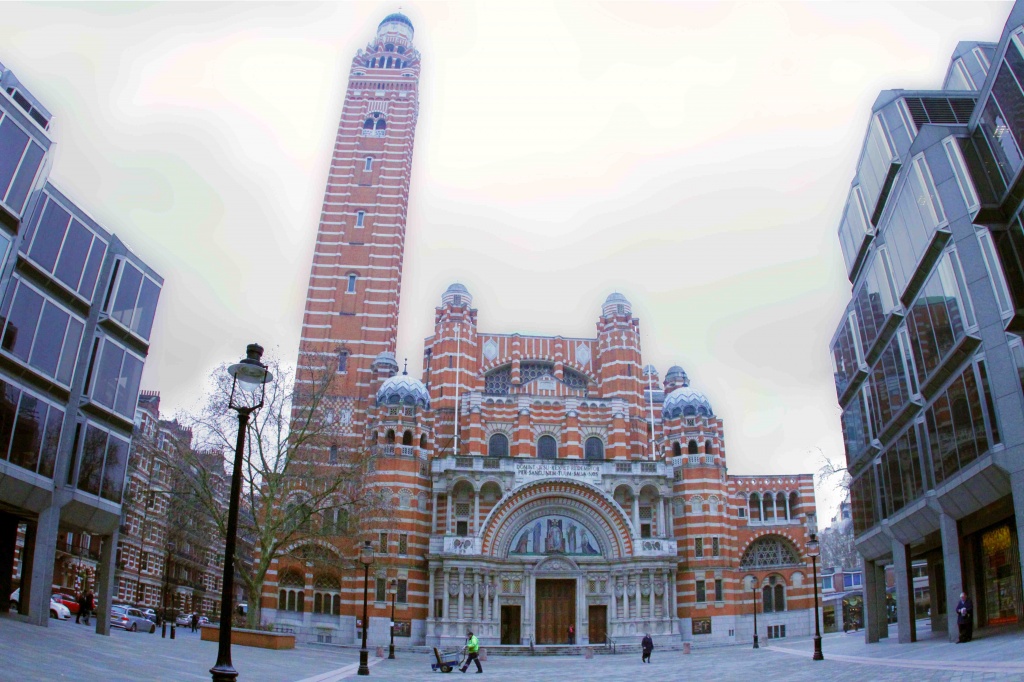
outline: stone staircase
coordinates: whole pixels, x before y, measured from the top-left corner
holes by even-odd
[[[488,656],[585,656],[588,649],[595,655],[640,655],[641,647],[639,643],[609,644],[596,645],[520,645],[485,645],[480,648]],[[404,652],[433,655],[433,648],[425,646],[395,645],[396,652]],[[656,651],[683,651],[684,642],[669,643],[656,643]],[[357,644],[331,644],[326,646],[357,649],[361,647]],[[372,644],[369,648],[371,657],[375,655],[377,647]],[[383,647],[386,656],[387,647]]]

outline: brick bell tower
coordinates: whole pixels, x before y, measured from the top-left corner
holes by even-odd
[[[372,42],[353,58],[328,176],[311,269],[299,347],[297,380],[310,380],[326,366],[336,374],[332,394],[325,407],[337,417],[338,437],[354,447],[359,446],[374,393],[375,359],[382,353],[395,353],[411,167],[418,110],[420,56],[413,45],[414,27],[405,14],[393,13],[383,19]],[[326,460],[326,450],[317,457]]]

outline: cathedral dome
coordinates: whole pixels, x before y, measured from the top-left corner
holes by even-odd
[[[707,398],[700,392],[688,386],[683,386],[672,391],[665,399],[663,407],[663,419],[669,419],[684,416],[713,416],[713,410]]]
[[[406,374],[401,374],[389,378],[383,382],[376,396],[378,404],[401,404],[418,405],[425,408],[429,407],[429,394],[424,384],[420,381]]]
[[[395,354],[390,351],[383,351],[377,355],[372,365],[374,369],[379,369],[386,368],[392,371],[393,375],[397,373],[399,368]]]
[[[627,315],[631,314],[631,305],[628,299],[623,295],[616,291],[607,297],[602,307],[602,314],[607,317],[615,315]]]
[[[379,28],[390,22],[394,22],[401,23],[407,26],[411,29],[414,29],[413,25],[410,19],[400,12],[396,12],[388,15],[383,19],[379,25]]]
[[[442,305],[468,306],[472,304],[472,296],[463,284],[457,282],[450,285],[442,295]]]
[[[665,385],[674,384],[678,387],[682,387],[689,386],[689,379],[685,371],[679,365],[673,365],[667,372],[665,376]]]

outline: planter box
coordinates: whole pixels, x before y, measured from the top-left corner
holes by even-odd
[[[295,635],[282,633],[237,628],[233,628],[231,640],[233,645],[246,646],[269,649],[295,649]],[[219,642],[219,626],[213,625],[202,625],[201,630],[201,640]]]

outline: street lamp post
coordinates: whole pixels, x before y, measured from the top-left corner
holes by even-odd
[[[755,580],[752,584],[753,602],[754,629],[753,638],[753,648],[758,650],[759,646],[757,628],[757,622],[756,618],[757,614],[757,584]]]
[[[368,571],[370,566],[374,561],[374,553],[370,541],[366,540],[360,552],[359,561],[364,565],[364,592],[363,607],[362,630],[362,643],[360,652],[359,667],[357,673],[359,675],[369,675],[367,640],[368,618],[367,608],[368,592]]]
[[[815,534],[811,534],[806,544],[808,554],[812,559],[812,564],[814,588],[814,615],[815,623],[814,652],[811,660],[823,660],[819,618],[818,589],[818,583],[816,569],[816,561],[819,554],[819,543]]]
[[[258,344],[248,344],[245,358],[227,369],[233,379],[229,407],[237,412],[239,421],[231,482],[222,583],[218,656],[215,666],[211,668],[212,682],[233,682],[239,677],[231,662],[231,624],[234,564],[238,514],[246,430],[251,416],[263,406],[266,384],[273,381],[273,377],[261,360],[264,349]]]
[[[397,578],[393,578],[390,582],[389,586],[389,590],[391,594],[391,603],[390,640],[389,652],[388,659],[395,660],[394,632],[395,620],[395,605],[397,592],[398,582]]]

